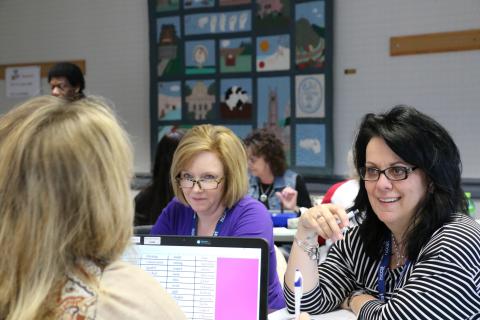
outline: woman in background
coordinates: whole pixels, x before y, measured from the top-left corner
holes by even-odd
[[[466,200],[461,185],[461,161],[458,148],[447,131],[435,120],[411,107],[397,106],[387,112],[379,114],[368,114],[364,117],[357,134],[354,146],[354,160],[356,169],[360,177],[360,188],[351,209],[359,211],[360,223],[343,234],[341,228],[349,225],[345,211],[342,207],[331,204],[320,205],[305,212],[300,218],[285,277],[285,293],[288,307],[292,311],[294,306],[293,283],[296,268],[303,272],[305,293],[302,298],[302,309],[311,313],[326,313],[339,307],[351,310],[361,319],[442,319],[480,319],[480,225],[466,214]],[[318,264],[316,255],[318,248],[317,235],[335,241],[323,263]]]
[[[273,239],[273,228],[271,216],[263,205],[247,195],[248,182],[247,178],[247,157],[243,144],[231,130],[223,126],[199,125],[189,130],[182,139],[174,155],[170,176],[174,187],[175,198],[170,202],[159,217],[152,230],[152,234],[161,235],[222,236],[252,237],[265,239],[269,245],[268,303],[269,311],[283,308],[285,304],[281,286],[276,271],[276,258]]]
[[[177,130],[164,135],[157,145],[152,173],[152,182],[135,197],[135,225],[153,225],[164,208],[171,200],[174,197],[173,190],[170,180],[170,169],[172,162],[173,155],[180,141],[184,134],[182,131]]]
[[[133,214],[130,191],[130,180],[132,173],[132,151],[127,135],[105,103],[100,100],[89,97],[71,102],[51,96],[30,99],[0,118],[0,240],[4,257],[0,260],[0,319],[12,320],[31,319],[186,319],[179,308],[155,280],[142,270],[119,260],[129,243],[132,234]]]
[[[261,202],[270,210],[283,210],[299,212],[299,207],[311,208],[312,204],[304,179],[298,174],[287,168],[287,163],[282,141],[271,131],[267,129],[258,129],[249,134],[244,140],[247,150],[249,171],[250,173],[248,194]]]

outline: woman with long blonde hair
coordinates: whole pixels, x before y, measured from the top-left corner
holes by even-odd
[[[27,101],[0,118],[0,244],[3,254],[0,264],[0,319],[152,319],[184,319],[178,307],[155,280],[139,269],[118,260],[126,248],[132,235],[133,211],[129,185],[132,172],[132,152],[128,137],[105,102],[100,99],[90,97],[72,102],[49,96],[42,96]]]

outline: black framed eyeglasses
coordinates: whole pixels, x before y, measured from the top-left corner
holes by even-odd
[[[383,170],[373,167],[364,167],[360,168],[360,177],[365,181],[375,181],[379,180],[381,174],[383,173],[386,177],[388,179],[392,181],[396,181],[403,180],[407,179],[410,173],[419,167],[392,166]]]
[[[223,177],[217,178],[203,178],[195,179],[188,177],[177,177],[176,180],[180,188],[186,188],[184,189],[193,188],[195,184],[198,184],[198,187],[203,190],[208,190],[217,189],[219,185],[224,178]]]

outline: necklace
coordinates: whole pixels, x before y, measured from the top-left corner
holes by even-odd
[[[259,200],[264,203],[266,203],[271,192],[273,188],[273,184],[269,184],[266,188],[265,190],[263,187],[264,185],[261,183],[259,183],[260,196]]]
[[[397,242],[394,236],[392,234],[392,256],[394,256],[396,261],[395,260],[394,269],[404,265],[406,259],[405,257],[403,245],[398,243]]]

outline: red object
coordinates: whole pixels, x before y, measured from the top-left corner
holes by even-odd
[[[326,241],[323,237],[319,236],[318,236],[317,240],[319,245],[321,245],[319,246],[325,245]]]
[[[348,180],[346,180],[337,183],[331,186],[327,191],[322,199],[321,203],[323,204],[327,203],[331,203],[331,201],[332,197],[337,189]]]

